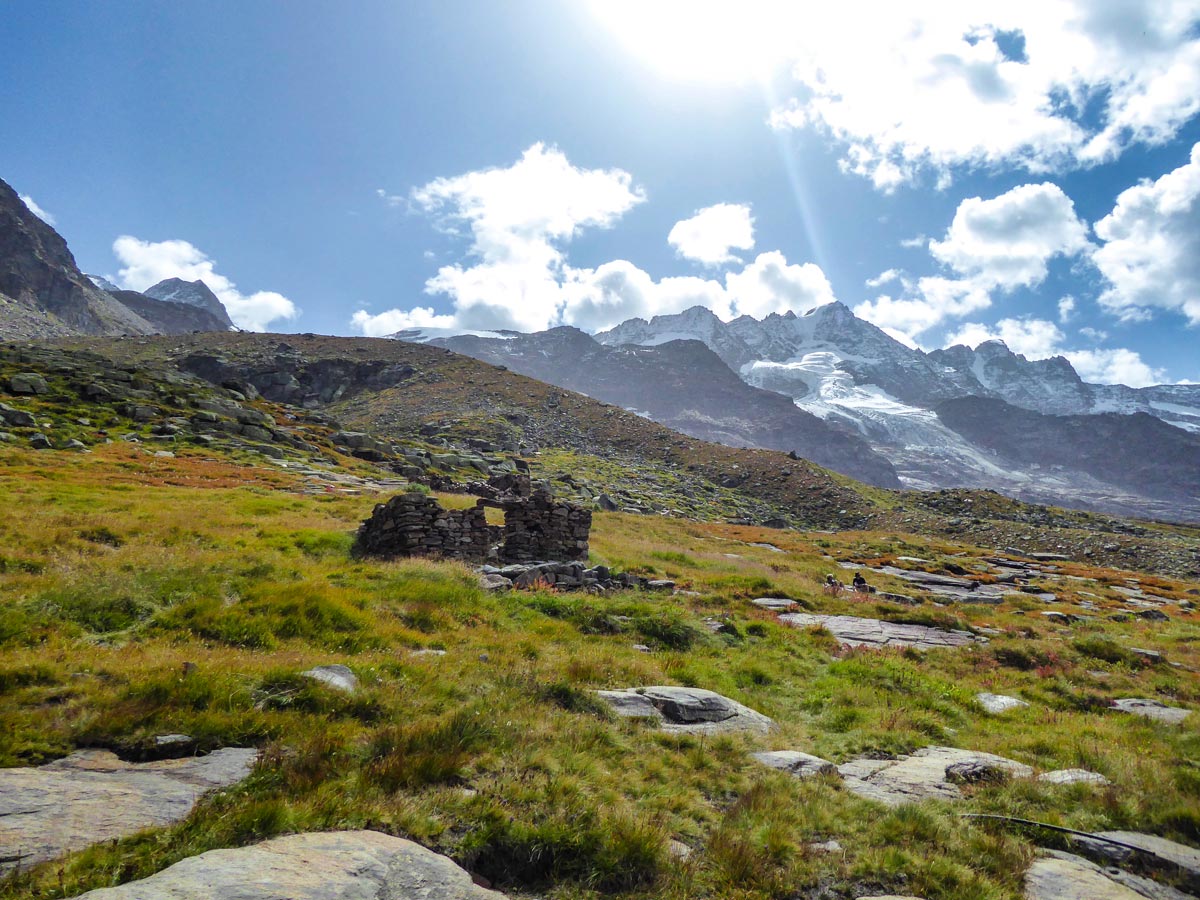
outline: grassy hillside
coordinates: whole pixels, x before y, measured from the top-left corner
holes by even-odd
[[[294,830],[369,827],[416,838],[510,891],[552,896],[854,897],[866,891],[915,893],[932,898],[1015,898],[1037,834],[1010,834],[957,818],[960,811],[995,811],[1086,829],[1131,827],[1200,842],[1200,745],[1195,728],[1156,725],[1102,709],[1108,697],[1153,695],[1179,705],[1200,705],[1195,614],[1160,623],[1098,619],[1065,629],[1042,621],[1034,601],[991,607],[908,607],[827,597],[817,587],[834,560],[881,561],[920,555],[933,567],[977,553],[971,546],[885,532],[807,533],[618,514],[596,515],[592,560],[674,579],[690,594],[586,596],[530,591],[485,596],[466,567],[454,563],[353,561],[348,554],[353,529],[378,499],[371,492],[310,494],[301,476],[200,448],[156,458],[151,448],[117,442],[88,454],[0,449],[5,504],[0,515],[0,766],[37,764],[81,747],[111,747],[134,756],[157,734],[183,731],[208,748],[254,745],[265,751],[250,781],[205,800],[183,824],[88,850],[15,877],[0,897],[58,897],[148,874],[184,856]],[[1110,777],[1114,788],[1058,787],[1027,781],[973,788],[960,808],[934,803],[885,811],[826,780],[801,782],[751,762],[750,750],[795,748],[841,761],[856,755],[904,752],[933,742],[996,752],[1044,769],[1082,766]],[[775,718],[780,728],[771,736],[670,736],[610,715],[589,691],[643,684],[685,684],[716,690]],[[788,629],[748,600],[786,594],[811,609],[994,630],[989,644],[958,651],[847,651],[821,631]],[[1127,573],[1071,564],[1062,606],[1095,594],[1113,608]],[[311,664],[349,664],[364,686],[350,698],[297,676]],[[985,716],[973,698],[978,689],[1021,695],[1032,706],[1004,717]],[[1185,598],[1196,584],[1142,577],[1158,594]],[[1145,664],[1129,647],[1158,649],[1185,668]],[[673,858],[671,840],[693,849],[686,863]],[[820,853],[810,845],[832,838],[843,850]]]

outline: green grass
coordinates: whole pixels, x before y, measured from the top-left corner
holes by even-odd
[[[0,515],[6,562],[0,574],[0,766],[36,765],[83,747],[109,747],[133,756],[159,733],[185,732],[206,751],[225,746],[259,746],[263,759],[246,783],[206,798],[185,821],[45,864],[0,886],[0,898],[61,897],[147,875],[189,855],[292,831],[363,827],[411,837],[514,892],[550,897],[774,898],[908,892],[935,900],[1015,900],[1038,835],[1006,832],[958,818],[960,810],[995,812],[1088,829],[1130,827],[1200,843],[1200,740],[1194,727],[1169,728],[1101,710],[1113,696],[1155,696],[1182,705],[1200,706],[1194,618],[1159,623],[1096,621],[1060,631],[1018,606],[912,608],[824,596],[818,587],[833,558],[864,561],[892,554],[938,559],[968,547],[881,532],[813,534],[620,514],[596,515],[592,561],[667,575],[693,594],[483,593],[468,568],[456,563],[355,561],[348,552],[354,529],[379,498],[371,495],[303,495],[300,480],[223,461],[184,457],[151,469],[135,449],[114,445],[87,456],[0,449],[10,503]],[[1001,753],[1044,770],[1077,766],[1104,773],[1117,788],[1055,787],[1028,781],[973,787],[962,807],[931,803],[889,811],[855,796],[832,778],[801,782],[756,765],[750,751],[793,748],[841,762],[860,754],[898,753],[937,743]],[[779,727],[768,737],[669,735],[611,715],[594,689],[679,683],[715,690],[774,717]],[[820,631],[788,628],[748,601],[759,596],[792,596],[812,610],[999,631],[987,645],[947,652],[848,651]],[[322,662],[349,664],[361,682],[350,697],[298,675]],[[986,716],[973,699],[980,689],[1021,696],[1032,705],[1002,716]],[[1081,567],[1071,572],[1092,579],[1058,588],[1065,603],[1113,573]],[[1156,648],[1190,669],[1143,665],[1128,648]],[[836,838],[844,852],[820,853],[809,845]],[[683,863],[672,855],[671,840],[695,849]]]

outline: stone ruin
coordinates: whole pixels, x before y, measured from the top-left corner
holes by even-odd
[[[495,498],[480,498],[472,509],[446,510],[433,498],[421,493],[402,493],[377,507],[359,529],[354,547],[355,555],[387,558],[416,556],[446,557],[475,562],[497,561],[506,565],[548,560],[565,561],[587,560],[591,511],[570,502],[555,499],[546,490],[522,491]],[[487,524],[485,511],[489,506],[505,512],[505,525],[497,526]]]

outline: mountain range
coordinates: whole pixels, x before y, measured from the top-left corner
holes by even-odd
[[[123,290],[106,279],[82,274],[65,241],[53,227],[32,213],[11,186],[0,180],[0,339],[55,337],[74,335],[173,334],[197,331],[227,331],[234,327],[218,298],[201,281],[185,282],[172,277],[142,292]]]
[[[878,485],[933,489],[956,487],[989,488],[1030,501],[1182,521],[1200,521],[1200,385],[1167,385],[1143,388],[1085,383],[1064,357],[1030,361],[998,341],[926,352],[905,346],[837,301],[810,310],[723,321],[704,306],[647,320],[634,318],[593,337],[570,327],[533,334],[445,335],[410,329],[393,337],[433,343],[635,410],[690,435],[745,446],[792,450],[834,470]],[[778,400],[787,400],[801,415],[785,410]]]

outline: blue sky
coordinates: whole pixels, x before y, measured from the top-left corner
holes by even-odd
[[[1089,381],[1200,381],[1200,124],[1200,2],[1171,0],[1015,0],[1001,4],[845,4],[818,13],[801,4],[755,0],[737,3],[613,0],[406,3],[224,2],[21,3],[0,2],[7,51],[0,60],[0,175],[54,221],[84,269],[139,289],[167,276],[203,277],[248,328],[379,335],[409,325],[480,329],[575,324],[590,330],[703,302],[725,317],[804,308],[837,298],[900,338],[926,348],[999,337],[1033,358],[1064,352]]]

